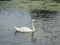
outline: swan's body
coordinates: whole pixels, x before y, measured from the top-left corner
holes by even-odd
[[[21,32],[34,32],[36,30],[33,30],[27,27],[23,27],[19,28],[15,27],[16,31]]]
[[[23,27],[19,28],[17,27],[13,27],[15,28],[17,32],[35,32],[35,29],[33,23],[34,20],[32,20],[32,25],[33,29],[27,28],[29,27]]]

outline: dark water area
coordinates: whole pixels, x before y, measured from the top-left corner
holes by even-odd
[[[33,19],[51,19],[55,17],[57,13],[57,11],[55,10],[42,10],[34,9],[30,11],[31,15]]]
[[[55,17],[54,18],[54,19],[47,20],[43,21],[45,20],[41,18],[40,20],[39,18],[35,24],[36,32],[34,34],[35,39],[36,37],[36,41],[34,44],[31,40],[31,33],[17,33],[15,36],[14,34],[16,30],[15,31],[14,26],[21,27],[25,26],[26,27],[32,28],[32,23],[31,25],[32,20],[31,16],[29,12],[21,11],[20,11],[16,9],[0,9],[0,45],[60,45],[60,16],[58,12]]]

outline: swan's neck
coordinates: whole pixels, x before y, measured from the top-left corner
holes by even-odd
[[[32,28],[34,32],[35,30],[34,23],[32,19]]]

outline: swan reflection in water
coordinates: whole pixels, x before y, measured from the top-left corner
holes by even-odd
[[[34,37],[34,33],[36,32],[32,32],[31,40],[34,44],[36,41],[36,37]]]
[[[32,33],[31,40],[34,44],[36,42],[36,38],[34,36],[35,30],[34,23],[36,22],[35,19],[32,19],[32,29],[31,29],[27,27],[23,27],[19,28],[15,26],[16,27],[14,27],[16,31],[15,30],[15,34],[19,32],[20,33],[27,33],[31,32]]]

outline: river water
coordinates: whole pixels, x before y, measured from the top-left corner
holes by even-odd
[[[35,39],[36,37],[36,41],[33,43],[31,40],[31,33],[17,33],[15,36],[15,33],[16,29],[15,31],[14,26],[20,27],[24,27],[25,26],[31,28],[32,28],[32,23],[31,25],[32,20],[30,14],[30,13],[24,11],[20,11],[16,9],[0,9],[0,45],[60,45],[60,16],[58,12],[57,14],[54,18],[53,16],[53,19],[51,19],[44,21],[42,19],[38,19],[36,23],[35,24],[36,32],[34,34]]]

